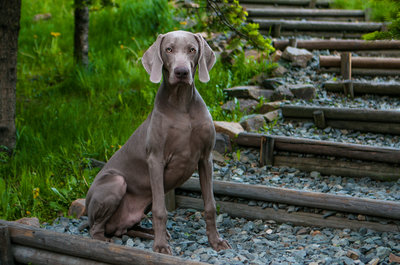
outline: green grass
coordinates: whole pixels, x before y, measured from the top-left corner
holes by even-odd
[[[334,0],[332,4],[332,8],[349,9],[362,9],[364,10],[370,7],[371,11],[371,19],[374,21],[391,21],[395,19],[400,10],[400,2],[397,0]]]
[[[71,201],[77,198],[84,197],[98,170],[90,167],[88,157],[106,161],[144,120],[150,112],[158,85],[152,84],[140,61],[140,57],[156,38],[157,34],[185,27],[174,19],[174,9],[167,0],[139,0],[133,1],[123,0],[117,1],[120,7],[92,8],[90,15],[90,48],[89,52],[90,64],[87,70],[75,66],[72,58],[73,32],[73,1],[51,0],[47,1],[31,0],[22,0],[22,8],[18,60],[17,105],[17,145],[11,158],[0,152],[0,218],[11,220],[27,216],[35,216],[42,220],[48,220],[60,214],[65,214]],[[271,65],[266,62],[258,63],[244,58],[243,54],[238,54],[233,65],[225,65],[218,61],[211,73],[211,82],[204,84],[197,81],[197,87],[207,104],[214,119],[237,120],[241,118],[241,112],[225,113],[220,106],[226,97],[222,91],[223,88],[246,83],[254,74],[271,69]],[[36,13],[52,13],[51,20],[33,22],[32,18]]]

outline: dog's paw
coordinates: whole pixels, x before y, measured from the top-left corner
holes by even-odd
[[[228,241],[221,238],[219,238],[215,241],[217,242],[210,242],[211,245],[214,250],[217,251],[228,249],[230,249],[232,248],[228,242]]]
[[[162,244],[163,243],[157,243],[159,244],[154,243],[153,247],[153,251],[156,252],[164,254],[172,255],[172,251],[170,246],[166,243]]]

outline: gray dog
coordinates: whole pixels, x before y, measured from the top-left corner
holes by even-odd
[[[217,251],[230,248],[229,243],[220,237],[216,227],[216,209],[212,184],[212,173],[213,169],[211,153],[215,140],[215,129],[209,112],[203,100],[194,85],[195,68],[199,68],[199,81],[209,82],[209,71],[215,63],[215,55],[201,35],[183,31],[175,31],[159,36],[156,41],[145,53],[142,60],[143,66],[150,75],[150,80],[156,84],[163,80],[156,96],[153,110],[148,117],[132,135],[120,150],[116,152],[98,174],[88,192],[86,200],[91,236],[96,239],[107,240],[107,236],[120,236],[133,229],[139,229],[138,224],[151,207],[153,219],[154,239],[153,250],[161,253],[172,254],[168,241],[169,235],[166,229],[167,213],[165,206],[165,193],[183,184],[198,167],[205,211],[206,232],[211,246]]]

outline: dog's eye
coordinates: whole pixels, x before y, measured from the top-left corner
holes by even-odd
[[[166,52],[169,53],[173,52],[172,51],[172,48],[168,47],[167,49],[166,47]]]
[[[190,48],[190,52],[193,53],[197,52],[196,51],[196,49],[194,48]]]

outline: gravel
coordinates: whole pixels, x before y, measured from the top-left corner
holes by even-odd
[[[317,262],[313,264],[366,264],[377,257],[382,264],[389,264],[389,254],[400,255],[400,232],[391,233],[377,232],[363,228],[358,231],[347,229],[318,228],[294,226],[288,223],[282,224],[277,224],[273,221],[249,220],[242,218],[233,218],[226,214],[218,214],[217,223],[218,229],[222,237],[228,240],[233,249],[224,250],[217,252],[210,248],[205,232],[205,224],[203,214],[193,209],[178,209],[168,214],[167,228],[171,235],[170,244],[174,255],[187,259],[195,260],[215,264],[308,264]],[[63,217],[58,218],[51,224],[44,224],[44,229],[76,235],[89,236],[86,228],[79,232],[79,226],[88,220],[85,216],[80,219],[70,219]],[[148,240],[137,238],[131,238],[125,235],[121,238],[113,237],[113,243],[148,250],[152,249],[153,240]],[[142,221],[142,226],[151,227],[151,215]]]
[[[400,180],[383,182],[373,180],[369,178],[349,178],[331,175],[329,176],[322,175],[316,171],[308,173],[300,171],[294,168],[286,167],[275,167],[267,166],[259,167],[259,150],[250,148],[241,148],[236,152],[232,152],[232,158],[226,161],[225,165],[219,165],[214,162],[214,179],[219,180],[243,183],[263,185],[309,191],[320,192],[384,200],[396,201],[400,200]],[[197,172],[193,176],[198,177]],[[240,159],[237,158],[238,154],[240,154]]]

